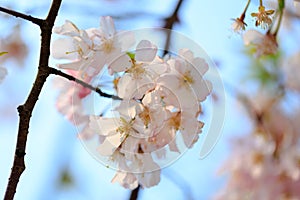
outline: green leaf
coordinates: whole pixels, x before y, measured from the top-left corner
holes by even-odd
[[[0,52],[0,56],[7,54],[9,52]]]
[[[135,58],[135,54],[130,52],[127,52],[127,55],[133,60]]]

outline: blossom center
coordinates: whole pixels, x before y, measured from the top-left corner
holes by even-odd
[[[108,39],[104,41],[102,45],[102,49],[105,53],[109,54],[110,53],[114,50],[113,40],[109,39]]]
[[[186,71],[182,76],[180,81],[180,85],[186,85],[186,86],[194,83],[194,80],[192,76],[191,77],[191,73],[190,71]]]
[[[116,130],[116,132],[120,132],[118,133],[128,135],[129,133],[130,131],[131,133],[132,127],[132,121],[128,122],[123,118],[121,116],[120,120],[121,122],[121,126],[119,126]]]
[[[141,118],[143,122],[146,127],[147,129],[149,124],[149,123],[151,119],[150,116],[150,112],[149,108],[145,107],[144,106],[144,110],[140,113],[139,112],[139,117]]]
[[[177,130],[179,130],[181,123],[181,115],[182,114],[178,113],[177,114],[169,119],[169,125]]]
[[[141,66],[143,66],[143,63],[136,63],[136,61],[134,60],[132,60],[132,64],[131,68],[128,69],[127,72],[132,74],[135,79],[137,79],[142,76],[145,72],[145,69]]]

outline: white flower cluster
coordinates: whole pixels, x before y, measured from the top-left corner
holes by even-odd
[[[177,142],[180,137],[188,149],[198,140],[198,136],[204,124],[198,118],[201,112],[200,103],[206,99],[212,89],[211,83],[203,78],[209,67],[204,58],[196,57],[189,49],[181,49],[176,57],[167,56],[163,59],[157,56],[158,49],[151,41],[141,40],[133,51],[128,51],[129,47],[135,43],[133,34],[128,33],[119,35],[115,30],[111,17],[102,17],[100,29],[79,30],[74,24],[68,21],[61,27],[55,28],[55,32],[69,37],[55,41],[53,47],[53,57],[71,60],[71,63],[59,64],[60,68],[69,69],[73,76],[79,77],[88,83],[107,67],[109,73],[112,77],[116,94],[120,99],[114,109],[114,117],[105,117],[97,115],[84,114],[82,107],[82,100],[91,93],[80,85],[75,85],[73,104],[75,109],[71,109],[70,86],[64,88],[60,96],[61,101],[58,106],[63,114],[69,117],[74,116],[79,119],[79,123],[85,125],[82,137],[86,139],[96,134],[99,138],[98,154],[108,158],[116,164],[118,171],[111,182],[119,182],[123,187],[132,189],[136,188],[139,184],[143,187],[152,187],[160,182],[160,166],[154,161],[157,157],[163,159],[167,150],[180,153]]]

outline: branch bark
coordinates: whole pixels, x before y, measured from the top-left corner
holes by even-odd
[[[138,187],[133,190],[132,191],[130,195],[130,200],[137,200],[138,198],[138,194],[140,189],[140,185],[138,185]]]
[[[41,32],[41,42],[40,57],[38,71],[35,81],[27,99],[24,104],[18,107],[19,117],[19,125],[17,141],[14,160],[12,169],[4,198],[4,200],[13,200],[20,177],[25,169],[25,163],[24,159],[26,147],[27,138],[29,131],[30,118],[36,103],[38,100],[40,93],[47,78],[50,74],[47,69],[48,67],[48,62],[50,54],[50,42],[52,33],[52,29],[61,4],[62,0],[53,0],[50,10],[46,19],[39,19],[20,13],[6,9],[2,8],[0,10],[1,11],[16,17],[19,17],[32,22],[40,26]]]
[[[22,13],[20,13],[16,11],[1,7],[0,8],[0,12],[3,12],[7,14],[11,15],[15,17],[24,19],[33,23],[40,26],[42,24],[43,20],[38,18],[33,17],[29,15],[26,15]]]
[[[57,75],[65,78],[71,81],[73,81],[83,86],[84,87],[96,92],[101,96],[103,97],[110,98],[116,100],[123,100],[120,97],[113,95],[102,92],[103,91],[99,88],[96,88],[83,81],[72,76],[54,68],[50,67],[46,69],[48,70],[49,69],[51,74]]]
[[[178,13],[181,7],[184,0],[178,0],[178,3],[177,3],[175,8],[173,12],[169,17],[165,18],[165,24],[163,28],[171,30],[167,32],[167,35],[165,44],[164,53],[163,55],[165,55],[169,52],[168,51],[170,45],[171,37],[171,31],[173,28],[174,24],[180,22],[179,20]]]

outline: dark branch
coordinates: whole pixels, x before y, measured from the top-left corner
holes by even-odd
[[[53,0],[48,16],[46,20],[42,20],[31,17],[14,11],[10,11],[6,9],[1,8],[1,10],[16,17],[20,17],[24,19],[32,22],[40,26],[41,32],[41,44],[39,66],[37,75],[35,81],[27,99],[26,102],[18,107],[19,117],[19,126],[14,160],[12,169],[10,177],[8,183],[5,195],[4,200],[13,200],[20,177],[25,169],[25,164],[24,159],[26,147],[28,132],[29,134],[29,126],[32,112],[39,97],[40,93],[47,78],[50,75],[49,70],[44,70],[48,68],[48,62],[50,54],[50,43],[54,21],[57,15],[62,0]]]
[[[140,189],[140,185],[138,185],[138,187],[133,190],[132,191],[130,196],[130,200],[137,200],[138,198],[138,194]]]
[[[184,0],[178,0],[178,2],[173,12],[169,17],[165,18],[165,24],[163,28],[171,30],[167,32],[167,35],[165,44],[164,53],[163,55],[166,55],[170,46],[171,36],[171,31],[173,28],[174,24],[179,22],[179,20],[178,13],[181,7]]]
[[[168,29],[172,29],[174,24],[178,22],[179,22],[178,13],[181,7],[184,0],[178,0],[178,2],[173,12],[170,16],[165,19],[165,23],[164,28]]]
[[[21,13],[11,10],[1,7],[0,6],[0,11],[13,16],[15,17],[24,19],[33,23],[40,26],[42,24],[43,20],[38,18],[33,17],[29,15],[24,15],[26,14]]]
[[[93,86],[83,81],[72,76],[61,71],[51,67],[47,68],[50,69],[50,73],[56,75],[63,77],[71,81],[73,81],[83,86],[84,87],[96,92],[101,96],[103,97],[110,98],[116,100],[120,100],[122,99],[117,96],[113,95],[102,92],[101,89],[93,87]]]

